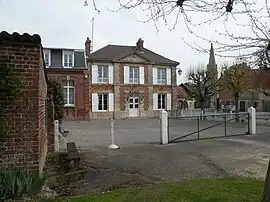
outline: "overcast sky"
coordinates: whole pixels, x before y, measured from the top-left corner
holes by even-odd
[[[169,27],[166,27],[162,21],[158,24],[159,31],[158,33],[153,23],[142,23],[137,21],[146,19],[144,13],[137,10],[117,12],[111,12],[106,9],[106,6],[112,9],[117,7],[117,0],[98,0],[97,5],[100,10],[100,14],[94,11],[93,7],[90,0],[88,8],[84,6],[84,0],[0,0],[0,28],[11,33],[15,31],[21,33],[27,32],[31,34],[38,33],[42,39],[42,43],[44,47],[62,47],[83,49],[85,40],[87,36],[91,37],[91,19],[95,16],[94,39],[94,51],[108,44],[131,45],[135,45],[137,40],[141,37],[144,41],[145,47],[164,56],[180,62],[180,67],[183,71],[183,75],[179,78],[179,82],[186,80],[186,73],[190,66],[200,63],[204,64],[208,64],[208,54],[199,53],[187,46],[182,39],[182,37],[191,44],[195,43],[199,43],[206,48],[210,49],[210,44],[200,41],[189,34],[182,19],[178,22],[177,27],[173,30],[169,32]],[[199,31],[202,35],[210,39],[218,39],[216,34],[213,30],[223,25],[219,22],[210,26],[202,28]],[[224,63],[224,59],[216,57],[217,62],[219,66]],[[194,13],[192,17],[194,21],[203,18]],[[169,18],[169,22],[172,24],[175,17],[174,15]]]

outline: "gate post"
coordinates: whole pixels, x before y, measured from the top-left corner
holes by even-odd
[[[249,126],[248,125],[249,129],[250,134],[255,135],[256,133],[256,109],[254,107],[250,107],[249,109],[248,107],[248,112],[250,117]]]
[[[56,120],[54,122],[54,151],[57,152],[59,151],[60,144],[59,135],[59,122],[60,121]]]
[[[160,113],[160,138],[161,144],[168,144],[168,113],[164,110],[163,109]]]

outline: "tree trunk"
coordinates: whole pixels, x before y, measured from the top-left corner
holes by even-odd
[[[268,167],[265,181],[264,188],[263,196],[261,202],[270,202],[270,160],[269,158],[269,163]]]
[[[239,111],[239,96],[237,95],[236,94],[234,100],[235,98],[235,118],[236,122],[239,122],[239,113],[238,115]]]

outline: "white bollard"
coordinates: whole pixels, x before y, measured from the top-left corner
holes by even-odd
[[[161,144],[168,144],[168,113],[164,110],[163,109],[160,113],[160,138]]]
[[[56,120],[54,122],[54,151],[57,152],[58,152],[60,147],[59,132],[60,134],[59,129],[59,122],[60,121]]]
[[[111,119],[110,122],[110,127],[111,131],[110,129],[111,141],[111,146],[110,144],[108,148],[113,149],[118,149],[119,147],[115,144],[114,135],[114,125],[115,123],[113,119]]]
[[[249,129],[250,134],[255,135],[256,133],[256,109],[254,107],[250,107],[249,109],[248,107],[248,112],[250,117],[249,126],[248,125]]]

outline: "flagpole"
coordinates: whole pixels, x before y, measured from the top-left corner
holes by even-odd
[[[91,38],[92,40],[91,45],[92,43],[92,52],[93,50],[93,45],[94,31],[94,16],[91,21],[92,21],[92,31],[91,29],[92,34]]]

